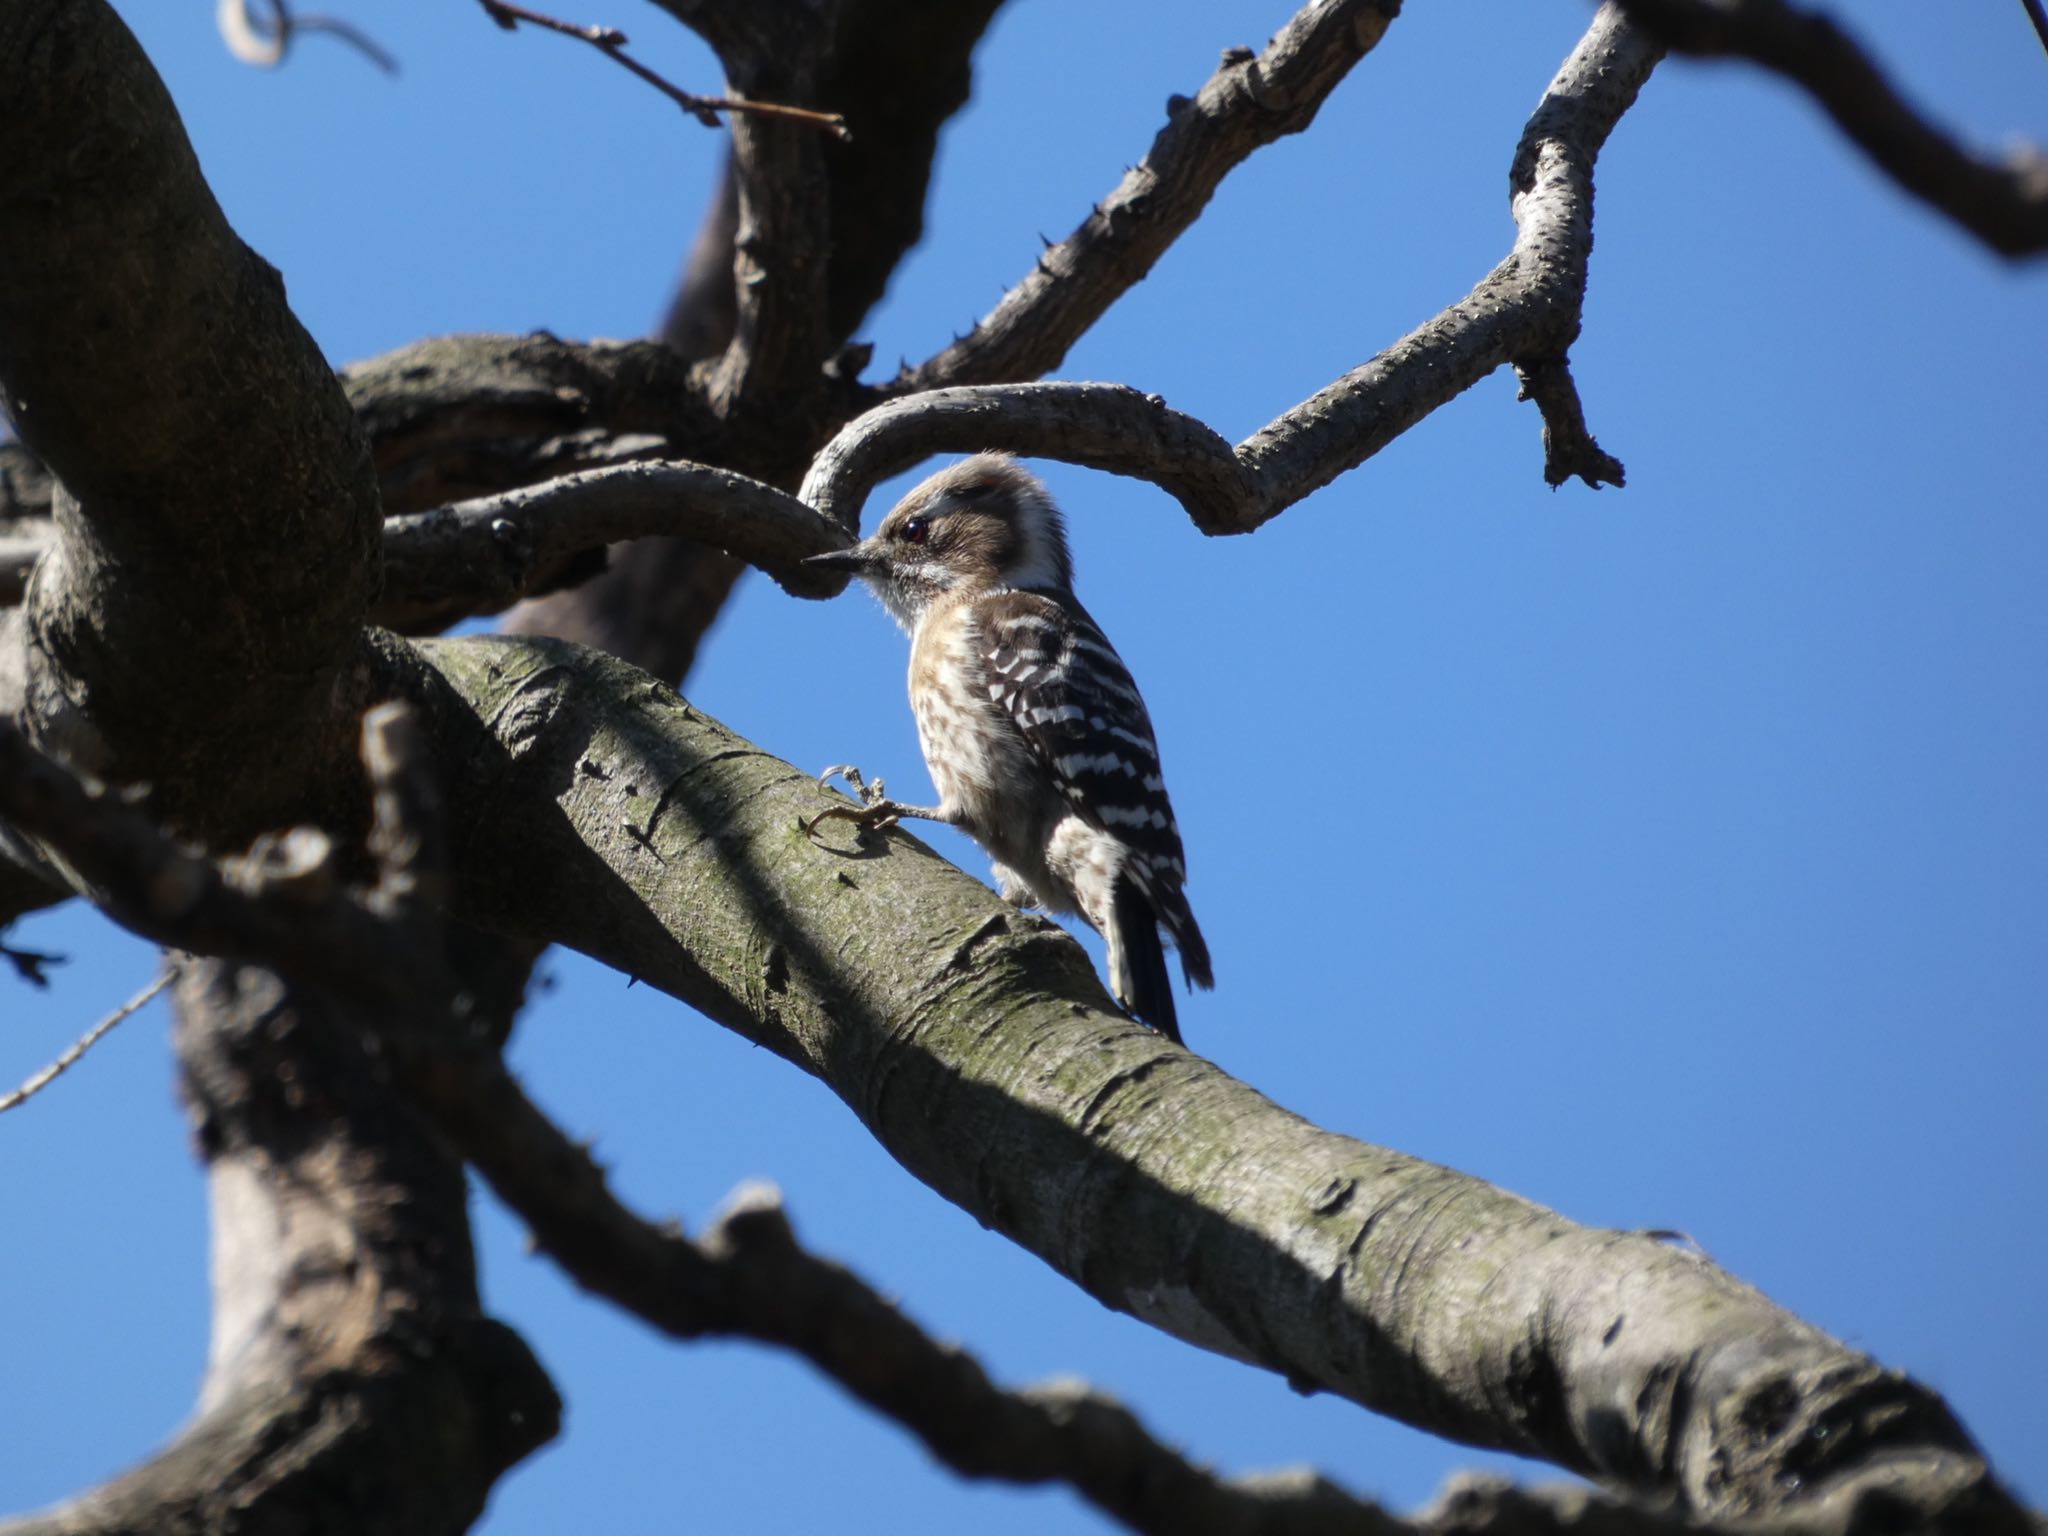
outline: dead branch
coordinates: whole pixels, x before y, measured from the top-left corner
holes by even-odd
[[[1123,293],[1142,279],[1178,236],[1195,222],[1226,175],[1258,148],[1308,127],[1328,94],[1380,40],[1400,7],[1386,0],[1341,0],[1303,8],[1256,56],[1249,48],[1228,48],[1216,73],[1192,98],[1174,97],[1167,105],[1168,120],[1144,157],[1066,239],[1045,249],[1029,272],[969,334],[893,382],[889,391],[902,394],[950,386],[1031,380],[1058,366],[1070,348]]]
[[[722,127],[719,113],[745,113],[780,119],[827,131],[839,139],[851,137],[844,121],[838,114],[727,96],[712,97],[685,91],[625,52],[630,40],[625,33],[611,26],[574,24],[505,0],[478,0],[491,19],[505,31],[514,31],[521,22],[586,42],[676,103],[681,109],[707,127]]]
[[[1547,90],[1518,145],[1511,179],[1517,236],[1509,256],[1469,295],[1388,349],[1232,448],[1208,426],[1169,408],[1159,396],[1103,384],[990,385],[910,394],[867,413],[842,430],[814,460],[800,495],[836,523],[851,529],[874,482],[938,452],[999,448],[1074,462],[1153,481],[1180,499],[1201,531],[1212,534],[1249,532],[1367,458],[1428,414],[1503,364],[1516,363],[1545,421],[1546,479],[1621,483],[1622,469],[1588,434],[1564,359],[1579,330],[1592,232],[1592,172],[1600,147],[1653,69],[1660,52],[1614,5],[1604,7]]]

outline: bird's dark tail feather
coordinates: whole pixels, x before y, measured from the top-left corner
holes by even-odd
[[[1132,880],[1118,880],[1112,900],[1112,918],[1117,930],[1115,946],[1122,956],[1124,975],[1115,978],[1124,994],[1122,1002],[1133,1015],[1176,1043],[1181,1043],[1174,997],[1159,928],[1159,919],[1149,895]]]
[[[1162,920],[1180,954],[1184,979],[1190,987],[1211,990],[1214,984],[1210,955],[1204,938],[1184,897],[1178,888],[1173,888],[1161,908]]]

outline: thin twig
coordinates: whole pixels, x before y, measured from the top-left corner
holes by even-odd
[[[630,39],[618,28],[597,25],[581,26],[501,0],[478,0],[495,24],[511,32],[521,21],[586,42],[676,102],[686,112],[708,127],[721,127],[717,112],[740,112],[802,123],[828,131],[843,142],[852,138],[841,115],[735,97],[708,97],[684,90],[624,52]]]
[[[18,1089],[0,1098],[0,1114],[14,1109],[39,1092],[72,1066],[105,1035],[152,1000],[177,977],[182,967],[171,962],[149,985],[94,1026],[49,1065],[26,1080]]]

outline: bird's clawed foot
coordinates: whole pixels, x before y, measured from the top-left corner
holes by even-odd
[[[883,779],[878,776],[870,783],[856,766],[850,765],[835,765],[826,769],[819,777],[819,788],[828,788],[834,778],[843,778],[862,803],[861,807],[832,806],[806,821],[800,819],[799,824],[806,835],[815,837],[817,827],[827,820],[843,820],[851,822],[863,833],[885,829],[895,824],[906,814],[916,814],[914,808],[900,806],[886,798]]]

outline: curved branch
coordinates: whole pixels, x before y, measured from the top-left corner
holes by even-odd
[[[614,662],[567,646],[484,637],[419,646],[441,679],[417,678],[450,770],[478,789],[459,806],[477,878],[459,882],[458,907],[486,923],[567,943],[675,995],[825,1080],[909,1170],[1105,1302],[1185,1339],[1457,1439],[1516,1450],[1638,1490],[1673,1496],[1692,1517],[1797,1515],[1817,1530],[1849,1530],[1874,1490],[1948,1529],[2022,1530],[2021,1518],[1941,1399],[1796,1319],[1698,1257],[1640,1235],[1587,1229],[1471,1178],[1318,1130],[1114,1010],[1080,947],[1049,923],[1018,913],[902,833],[840,850],[813,845],[798,828],[827,801],[815,783]]]
[[[1622,484],[1622,467],[1588,433],[1564,358],[1579,329],[1592,241],[1592,171],[1600,149],[1660,57],[1646,36],[1611,5],[1603,8],[1545,93],[1518,146],[1511,178],[1517,237],[1510,254],[1472,293],[1379,355],[1231,448],[1209,427],[1136,390],[1093,383],[989,385],[912,394],[870,411],[842,429],[814,461],[801,495],[830,519],[851,530],[874,483],[936,452],[996,448],[1065,460],[1153,481],[1181,500],[1199,529],[1210,535],[1250,532],[1351,468],[1503,364],[1514,363],[1545,418],[1546,480]]]
[[[2001,163],[1975,155],[1911,108],[1861,46],[1827,15],[1778,0],[1616,0],[1625,10],[1673,50],[1704,57],[1738,56],[1783,76],[1814,98],[1865,156],[1894,182],[2004,257],[2026,257],[2048,250],[2048,157],[2038,145],[2017,145]],[[2029,13],[2040,27],[2038,8],[2029,1]]]
[[[653,535],[680,535],[763,569],[795,595],[818,596],[839,584],[800,570],[802,558],[846,545],[846,537],[806,504],[771,486],[727,470],[686,463],[633,463],[561,477],[538,486],[389,520],[386,525],[387,589],[375,612],[376,621],[407,632],[434,631],[461,617],[498,611],[527,593],[575,557],[611,542]]]
[[[1198,420],[1168,407],[1162,397],[1117,384],[1085,382],[1039,382],[933,390],[895,400],[869,411],[840,432],[813,461],[798,495],[832,525],[857,534],[861,507],[873,486],[937,452],[1003,450],[1046,456],[1152,481],[1180,499],[1200,528],[1209,533],[1238,531],[1247,507],[1258,505],[1259,488],[1228,442]]]
[[[1226,49],[1219,69],[1193,98],[1175,97],[1168,103],[1168,120],[1143,158],[1067,239],[1048,247],[1028,273],[968,335],[892,383],[892,393],[1035,378],[1058,366],[1070,348],[1120,296],[1142,279],[1178,236],[1195,222],[1226,175],[1260,147],[1308,127],[1331,90],[1380,40],[1400,6],[1387,0],[1334,0],[1300,10],[1259,55],[1246,48]]]

